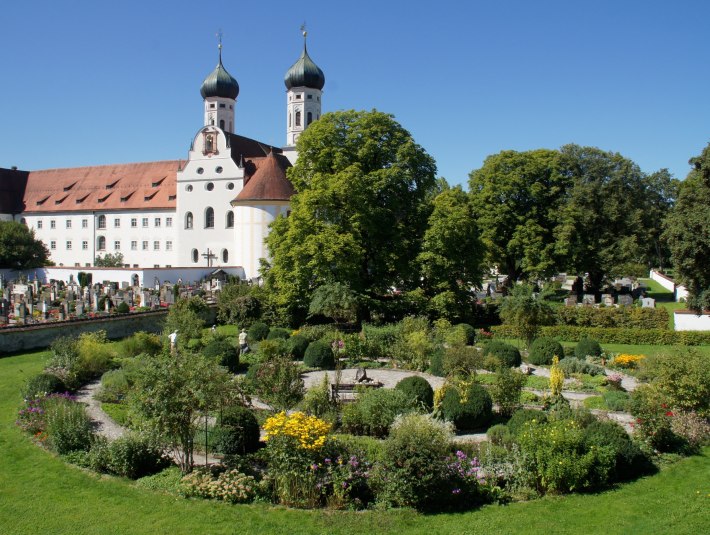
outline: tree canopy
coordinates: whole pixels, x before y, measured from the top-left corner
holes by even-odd
[[[345,283],[355,293],[378,301],[392,292],[392,288],[407,289],[419,283],[416,262],[430,209],[428,201],[436,187],[435,162],[390,115],[376,111],[365,112],[343,111],[324,115],[301,135],[297,143],[300,158],[287,174],[297,192],[291,199],[290,217],[280,217],[273,224],[267,242],[271,260],[264,270],[267,289],[275,296],[275,304],[291,317],[304,317],[309,307],[312,292],[323,284],[337,282]]]
[[[50,254],[43,242],[35,238],[34,232],[25,225],[14,221],[0,221],[0,268],[8,268],[18,270],[22,270],[36,268],[51,264],[49,259]]]
[[[710,309],[710,145],[707,145],[700,156],[689,160],[693,168],[681,185],[677,201],[665,221],[665,237],[669,246],[674,267],[678,278],[687,288],[689,292],[688,306],[699,312],[705,309]]]

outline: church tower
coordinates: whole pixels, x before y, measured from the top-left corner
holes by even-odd
[[[239,90],[239,86],[236,80],[227,72],[222,63],[222,44],[221,39],[218,46],[219,52],[219,61],[217,66],[204,80],[200,92],[204,100],[204,126],[217,126],[227,133],[234,133],[234,110]]]
[[[303,31],[304,42],[303,51],[300,57],[287,72],[284,80],[287,90],[287,136],[286,147],[293,147],[301,133],[314,121],[320,118],[321,112],[321,100],[322,92],[325,82],[325,77],[322,70],[312,61],[307,51],[306,40],[307,32]]]

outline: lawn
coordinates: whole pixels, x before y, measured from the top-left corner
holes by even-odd
[[[15,412],[20,401],[19,389],[25,379],[41,369],[48,353],[37,352],[0,359],[0,450],[4,453],[0,467],[0,531],[3,535],[45,533],[59,534],[148,533],[152,534],[237,533],[425,533],[429,535],[441,533],[605,533],[653,533],[696,534],[710,531],[710,447],[703,455],[683,460],[658,474],[604,493],[544,499],[505,506],[490,506],[464,514],[421,515],[408,511],[354,513],[323,511],[301,511],[263,505],[233,506],[213,502],[180,499],[139,489],[130,481],[89,473],[65,464],[59,459],[35,446],[14,426]]]

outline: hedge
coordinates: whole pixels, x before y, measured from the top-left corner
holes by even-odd
[[[642,345],[681,345],[690,346],[710,344],[710,331],[675,331],[656,329],[611,328],[558,326],[542,326],[540,332],[541,336],[554,338],[559,340],[576,342],[585,337],[594,339],[602,343]],[[497,338],[517,338],[517,333],[513,327],[505,325],[501,325],[490,328]]]
[[[556,308],[556,324],[562,326],[606,328],[658,329],[663,330],[668,329],[669,321],[669,314],[666,308],[643,308],[630,306],[612,307],[565,307]]]

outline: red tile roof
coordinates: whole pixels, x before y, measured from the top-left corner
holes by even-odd
[[[283,155],[270,152],[266,158],[250,162],[255,164],[256,170],[246,183],[242,190],[232,202],[233,205],[255,201],[288,201],[295,191],[292,185],[286,177],[286,169],[291,166],[289,160]],[[249,169],[248,165],[244,166]]]

